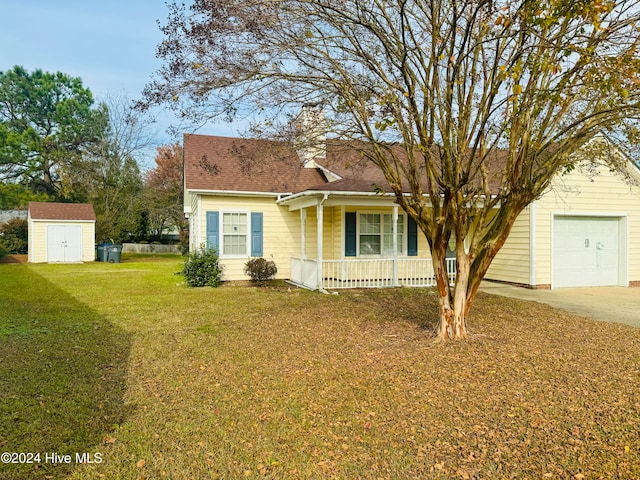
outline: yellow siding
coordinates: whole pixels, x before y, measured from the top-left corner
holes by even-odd
[[[324,219],[323,228],[323,259],[339,259],[341,255],[341,243],[340,239],[341,233],[340,227],[341,223],[339,207],[324,207],[323,215]]]
[[[47,252],[47,244],[46,223],[30,221],[31,228],[29,232],[29,261],[33,263],[41,263],[47,261],[46,250]]]
[[[317,236],[317,222],[316,207],[311,207],[306,209],[305,238],[305,256],[308,258],[317,258],[318,251]],[[300,211],[296,211],[287,213],[294,215],[298,223],[300,222]],[[302,250],[300,238],[298,234],[298,241],[299,248],[292,255],[299,254]]]
[[[326,258],[331,259],[340,259],[344,256],[342,252],[344,240],[343,207],[331,207],[331,221],[330,244],[330,248],[327,254]]]
[[[91,262],[95,260],[95,223],[91,222],[92,223],[82,223],[82,262]]]
[[[200,238],[206,239],[206,211],[228,211],[263,212],[263,257],[276,263],[278,270],[277,278],[290,278],[290,255],[300,255],[300,215],[298,211],[290,212],[287,207],[278,207],[275,197],[239,197],[217,196],[203,196],[201,202],[201,209],[195,213],[194,224],[199,227]],[[222,262],[225,267],[223,279],[228,280],[249,280],[242,270],[250,256],[240,258],[223,258]],[[309,208],[307,220],[307,244],[311,240],[315,245],[315,213]],[[306,255],[311,258],[309,246]]]
[[[529,233],[530,227],[530,208],[526,208],[516,220],[508,238],[504,245],[494,259],[487,273],[486,278],[489,279],[521,284],[530,284],[530,237]]]
[[[418,235],[418,258],[431,258],[430,249],[425,235],[418,227],[417,237]]]
[[[640,281],[640,187],[628,185],[620,176],[609,171],[608,167],[599,167],[595,176],[591,176],[581,169],[577,169],[567,175],[558,177],[553,186],[536,204],[536,227],[535,264],[536,284],[551,284],[552,274],[552,216],[566,214],[627,216],[627,240],[626,248],[628,281]]]

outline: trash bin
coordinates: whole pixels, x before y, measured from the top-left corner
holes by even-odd
[[[106,261],[110,263],[121,263],[121,256],[123,245],[108,245],[106,248],[107,253],[106,257]]]
[[[100,244],[96,244],[96,258],[98,262],[106,262],[107,260],[107,248],[113,244],[110,243],[104,243]]]

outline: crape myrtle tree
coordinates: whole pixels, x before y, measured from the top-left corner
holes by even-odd
[[[361,141],[363,155],[383,172],[400,206],[416,221],[430,245],[439,296],[439,339],[465,338],[468,314],[481,281],[508,236],[516,217],[548,188],[554,176],[571,169],[581,156],[571,154],[588,145],[593,149],[606,143],[592,141],[600,133],[626,137],[625,146],[638,142],[640,8],[635,0],[195,0],[189,6],[172,5],[167,23],[162,27],[165,37],[157,52],[164,64],[146,90],[146,104],[166,103],[184,114],[229,118],[262,112],[264,116],[297,110],[302,104],[320,104],[327,116],[328,135]],[[444,254],[451,239],[455,241],[457,272],[455,285],[449,285]],[[615,154],[606,158],[615,163]]]

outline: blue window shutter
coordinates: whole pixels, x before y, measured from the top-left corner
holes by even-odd
[[[263,212],[251,212],[251,256],[255,257],[259,257],[263,256]]]
[[[356,256],[356,212],[345,212],[345,256]]]
[[[414,219],[410,216],[408,216],[408,223],[407,254],[409,256],[418,256],[418,231],[417,224]]]
[[[214,249],[219,253],[219,212],[215,211],[207,211],[206,214],[206,250]]]

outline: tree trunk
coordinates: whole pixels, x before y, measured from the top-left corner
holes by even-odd
[[[469,282],[469,263],[465,256],[456,261],[456,279],[453,287],[449,283],[449,276],[447,270],[446,255],[434,252],[433,258],[439,301],[438,307],[439,317],[439,322],[437,330],[437,339],[443,341],[466,338],[467,334],[467,289]]]
[[[439,298],[439,323],[437,331],[437,338],[442,341],[467,338],[467,316],[482,281],[496,255],[505,242],[517,217],[524,208],[526,202],[518,204],[514,202],[511,209],[505,214],[495,240],[482,248],[472,252],[464,252],[464,242],[458,241],[456,248],[456,278],[453,286],[450,285],[446,264],[446,245],[432,248],[432,256]]]

